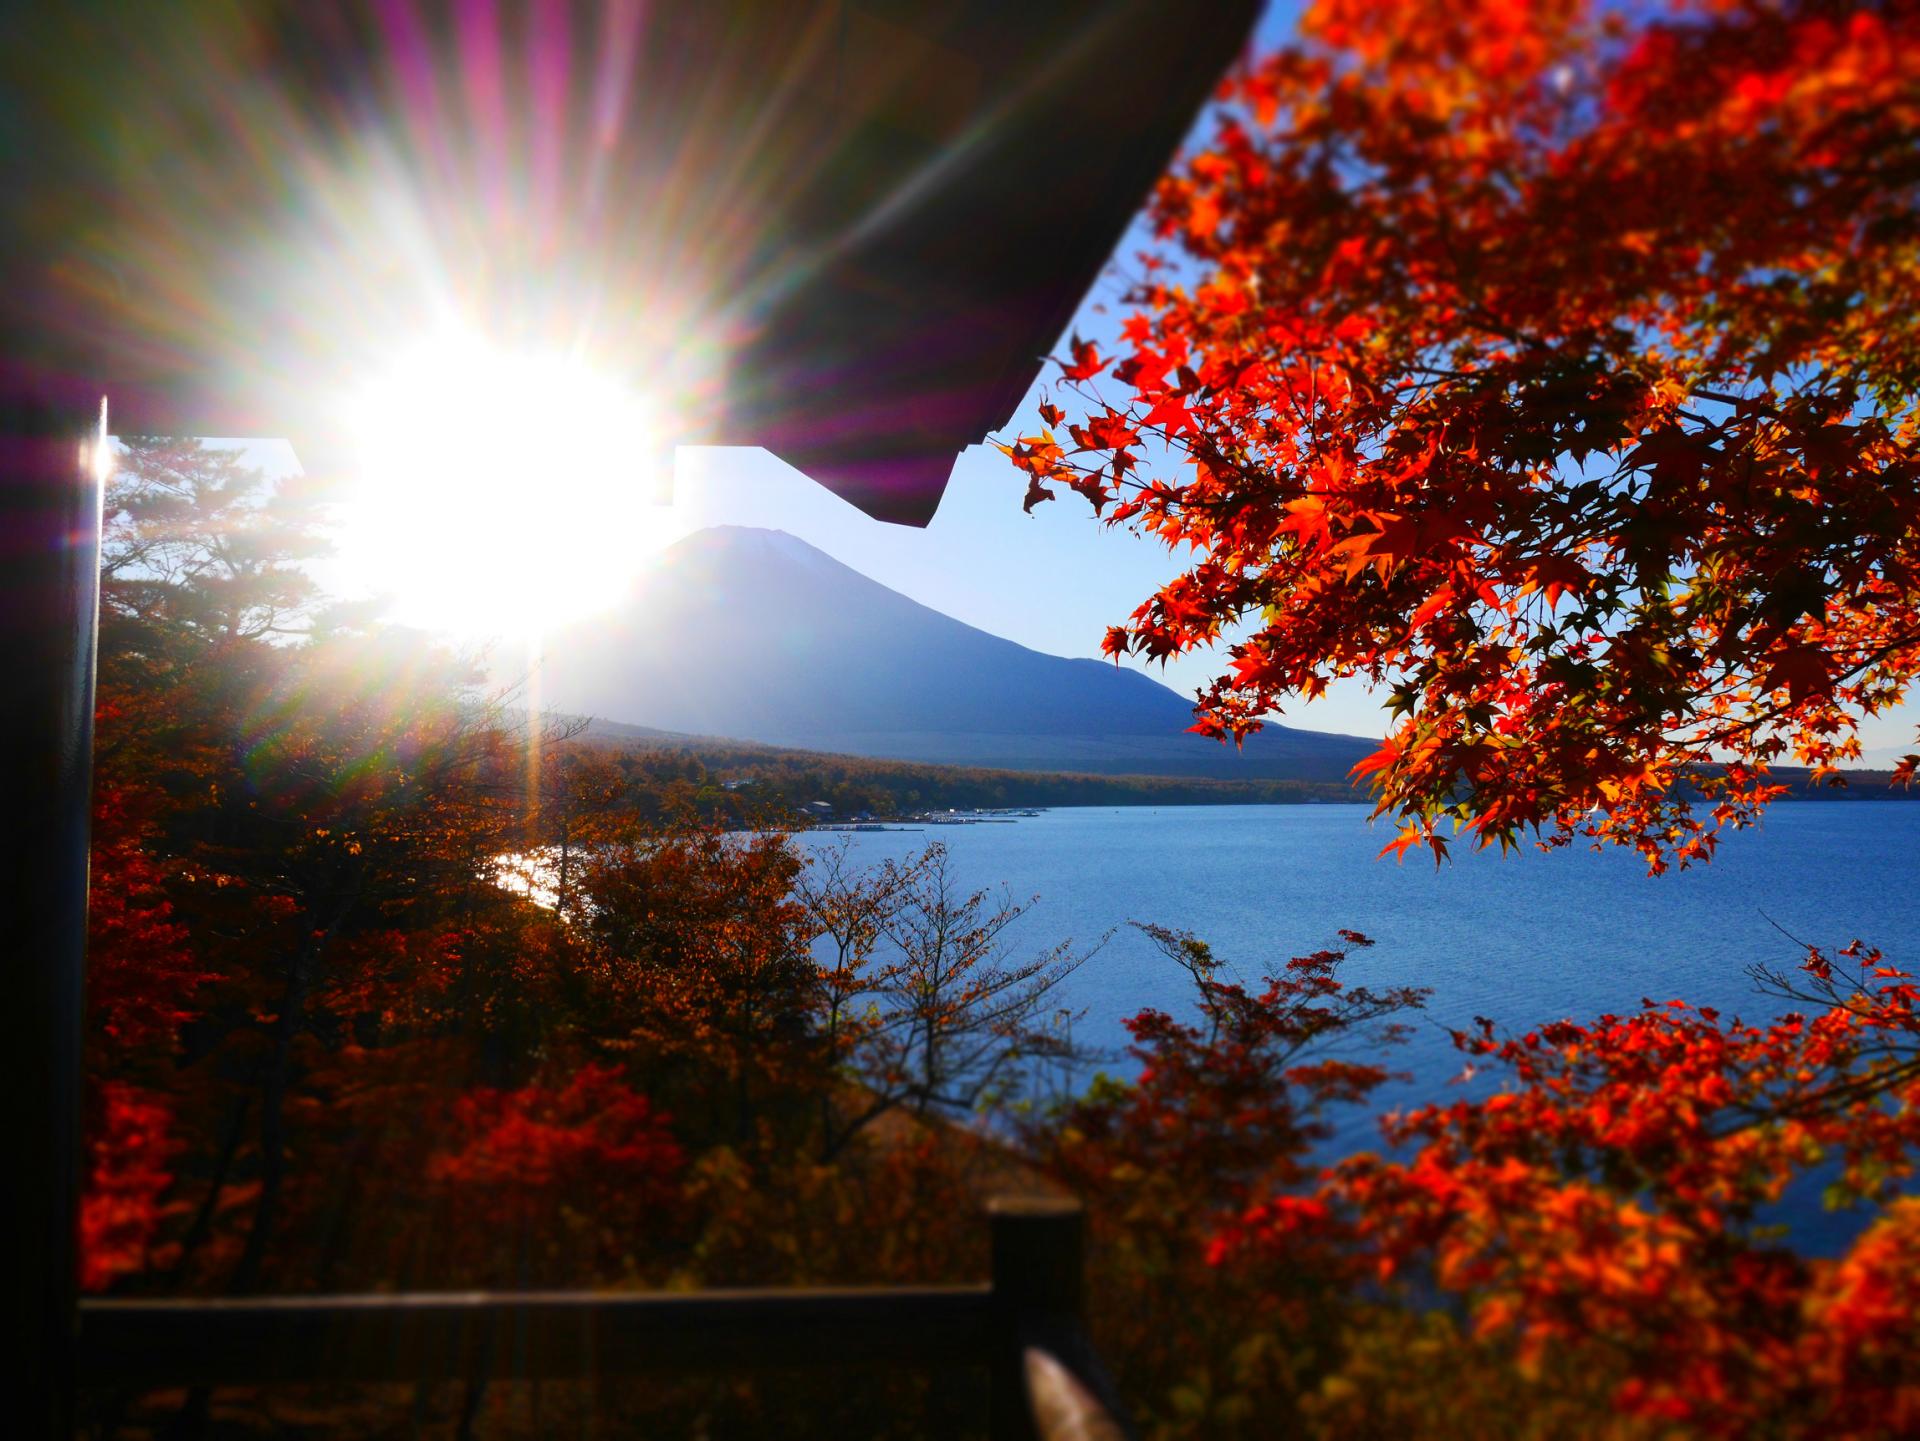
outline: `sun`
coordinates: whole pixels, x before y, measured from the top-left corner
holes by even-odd
[[[343,410],[354,476],[338,514],[336,566],[345,590],[383,597],[393,620],[466,638],[534,638],[613,603],[665,536],[667,508],[654,499],[671,454],[660,420],[646,401],[568,354],[510,351],[477,334],[447,331],[408,347],[357,384]]]

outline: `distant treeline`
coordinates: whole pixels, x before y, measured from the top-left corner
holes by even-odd
[[[937,809],[1070,806],[1195,805],[1361,801],[1364,795],[1345,783],[1297,780],[1230,780],[1026,772],[828,754],[710,738],[633,738],[597,733],[591,739],[614,754],[638,797],[667,808],[690,806],[702,814],[731,814],[746,818],[776,809],[793,810],[823,800],[841,817],[863,813],[884,817]]]
[[[620,732],[625,728],[596,723],[589,738],[614,754],[635,795],[647,806],[750,818],[800,809],[813,802],[827,802],[839,818],[863,813],[882,818],[930,810],[1011,807],[1355,803],[1369,799],[1364,789],[1343,782],[1263,779],[1235,780],[1013,771],[822,753],[719,738]],[[1920,791],[1891,785],[1889,771],[1848,772],[1845,785],[1810,785],[1806,770],[1780,768],[1776,777],[1792,788],[1789,799],[1879,800],[1920,798]]]
[[[1807,769],[1799,767],[1775,767],[1771,772],[1772,780],[1789,788],[1782,800],[1883,801],[1920,800],[1920,786],[1894,782],[1892,770],[1850,770],[1822,781],[1814,781]]]

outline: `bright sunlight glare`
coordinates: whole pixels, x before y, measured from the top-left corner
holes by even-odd
[[[476,335],[453,333],[418,344],[366,379],[346,407],[357,474],[339,515],[336,563],[351,588],[384,598],[397,621],[464,637],[533,637],[613,603],[660,540],[667,508],[654,503],[655,466],[669,463],[655,417],[644,400],[564,355],[509,352]]]

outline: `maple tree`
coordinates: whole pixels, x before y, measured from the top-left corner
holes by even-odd
[[[172,1161],[180,1146],[166,1073],[176,1030],[195,1017],[194,995],[212,976],[197,965],[165,890],[166,870],[149,851],[153,798],[118,786],[102,786],[94,807],[93,890],[89,911],[89,1034],[85,1063],[88,1073],[103,1078],[86,1096],[87,1175],[80,1218],[83,1288],[102,1289],[118,1276],[144,1269],[161,1224],[165,1195],[174,1180]]]
[[[1400,1014],[1424,1004],[1423,990],[1349,987],[1338,974],[1351,950],[1372,944],[1361,933],[1344,932],[1339,946],[1288,960],[1255,989],[1226,981],[1212,949],[1192,934],[1147,926],[1147,934],[1191,979],[1199,1016],[1192,1022],[1150,1009],[1127,1021],[1139,1070],[1130,1084],[1104,1078],[1077,1099],[1028,1123],[1025,1141],[1048,1171],[1089,1202],[1092,1304],[1097,1340],[1125,1387],[1145,1435],[1265,1436],[1303,1419],[1291,1394],[1300,1373],[1314,1368],[1306,1338],[1335,1325],[1346,1304],[1344,1278],[1304,1247],[1288,1248],[1270,1265],[1265,1254],[1247,1247],[1227,1265],[1210,1243],[1260,1204],[1279,1205],[1315,1178],[1314,1148],[1328,1141],[1333,1114],[1363,1101],[1392,1074],[1379,1060],[1406,1035]]]
[[[1920,668],[1920,338],[1913,321],[1920,227],[1913,139],[1920,126],[1920,16],[1911,7],[1713,0],[1659,7],[1326,0],[1305,12],[1297,42],[1248,64],[1225,85],[1214,134],[1160,183],[1149,210],[1156,234],[1112,354],[1076,338],[1042,431],[1004,447],[1028,478],[1028,508],[1071,486],[1106,516],[1191,555],[1184,568],[1106,636],[1106,650],[1155,660],[1229,640],[1230,666],[1200,697],[1200,731],[1240,738],[1281,702],[1353,676],[1387,687],[1396,725],[1364,772],[1408,845],[1446,852],[1448,819],[1484,844],[1580,836],[1637,847],[1656,869],[1709,857],[1722,827],[1747,822],[1775,793],[1768,765],[1789,758],[1823,775],[1858,753],[1858,721],[1898,702]]]
[[[1920,1142],[1920,993],[1911,976],[1857,943],[1836,955],[1810,951],[1801,985],[1767,972],[1770,985],[1814,1004],[1759,1026],[1674,1002],[1501,1038],[1488,1022],[1454,1039],[1476,1067],[1489,1065],[1509,1083],[1482,1098],[1427,1106],[1384,1123],[1394,1154],[1354,1156],[1333,1166],[1318,1186],[1256,1201],[1215,1234],[1214,1260],[1229,1265],[1245,1250],[1344,1268],[1351,1284],[1414,1281],[1464,1299],[1472,1338],[1509,1343],[1518,1368],[1593,1406],[1699,1434],[1748,1435],[1764,1427],[1853,1436],[1902,1434],[1920,1420],[1910,1309],[1916,1297],[1910,1266],[1920,1208],[1901,1195]],[[1782,1242],[1768,1207],[1820,1177],[1831,1204],[1877,1207],[1877,1216],[1838,1260],[1817,1260]],[[1342,1425],[1358,1426],[1368,1403],[1356,1393]]]
[[[665,1117],[612,1067],[589,1062],[574,1069],[559,1086],[536,1082],[509,1090],[480,1087],[466,1090],[452,1100],[447,1143],[426,1161],[426,1179],[448,1191],[436,1214],[456,1232],[442,1243],[464,1261],[474,1284],[520,1284],[528,1274],[619,1277],[639,1237],[671,1226],[682,1200],[680,1181],[686,1158]],[[533,1265],[533,1252],[568,1252],[565,1265]]]
[[[604,1045],[631,1052],[675,1114],[694,1119],[697,1131],[749,1143],[763,1121],[779,1121],[824,1081],[823,1059],[811,1028],[819,993],[803,909],[789,894],[801,861],[779,832],[736,838],[712,824],[692,824],[601,847],[586,863],[582,886],[588,912],[576,959],[587,993],[582,997],[580,1027]]]
[[[1210,947],[1183,932],[1152,934],[1192,978],[1201,1004],[1194,1022],[1148,1010],[1130,1021],[1139,1073],[1128,1083],[1108,1079],[1023,1132],[1036,1158],[1089,1202],[1094,1327],[1148,1436],[1265,1436],[1283,1428],[1314,1435],[1906,1435],[1920,1418],[1912,1262],[1920,1209],[1907,1191],[1920,1134],[1920,986],[1870,947],[1809,951],[1797,971],[1754,970],[1773,998],[1804,1007],[1758,1025],[1672,1002],[1508,1036],[1484,1022],[1454,1039],[1467,1061],[1461,1098],[1381,1119],[1381,1150],[1341,1156],[1327,1149],[1335,1108],[1365,1104],[1390,1074],[1380,1062],[1425,992],[1349,986],[1341,972],[1363,936],[1289,962],[1256,988],[1225,984]],[[1836,1256],[1782,1229],[1778,1202],[1813,1187],[1860,1218]]]

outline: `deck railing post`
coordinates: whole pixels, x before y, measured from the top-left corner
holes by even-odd
[[[101,491],[91,447],[104,443],[105,410],[64,402],[0,376],[0,703],[0,876],[8,891],[4,924],[5,993],[12,1022],[3,1076],[15,1112],[18,1216],[11,1241],[15,1256],[4,1289],[20,1383],[8,1402],[12,1434],[37,1440],[73,1435],[83,962],[85,946]]]
[[[991,1233],[991,1282],[995,1323],[995,1353],[992,1361],[990,1415],[992,1441],[1035,1441],[1036,1434],[1024,1371],[1024,1353],[1027,1346],[1073,1336],[1081,1330],[1084,1302],[1084,1216],[1078,1202],[1060,1196],[998,1197],[988,1205]]]

